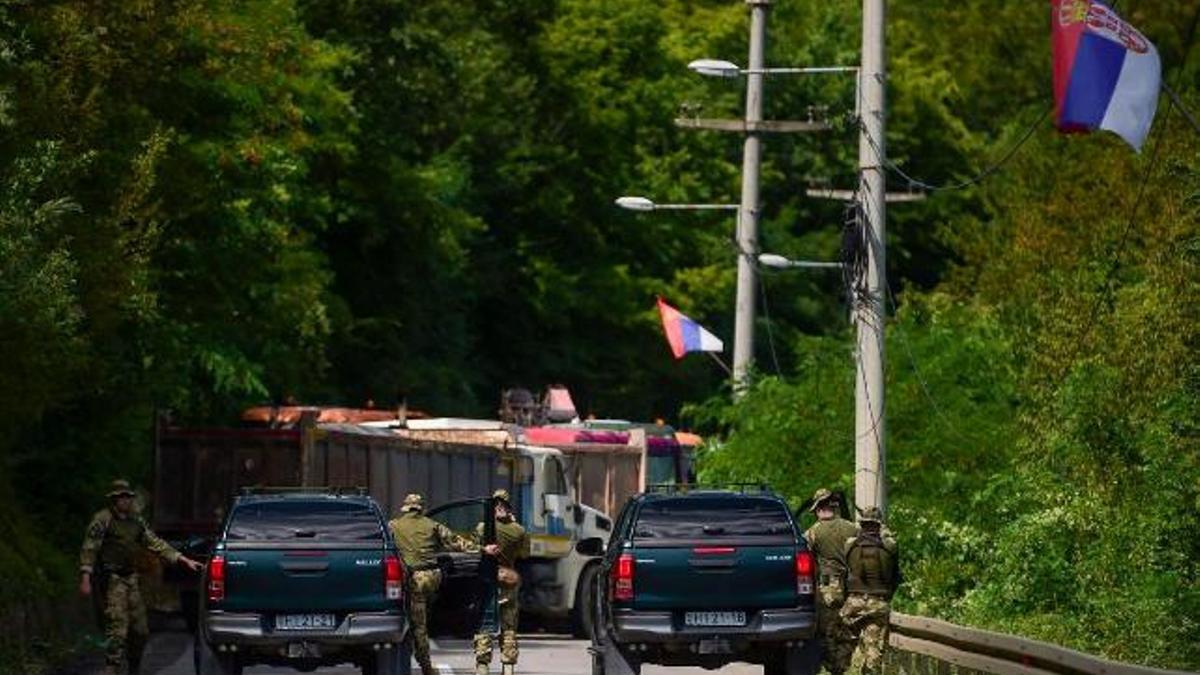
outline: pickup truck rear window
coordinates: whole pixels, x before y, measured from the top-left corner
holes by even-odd
[[[633,534],[635,540],[686,539],[717,539],[729,537],[795,536],[788,513],[782,503],[769,498],[722,497],[691,497],[664,499],[644,503],[639,511]]]
[[[270,541],[279,540],[302,541],[358,541],[381,540],[383,536],[380,518],[374,510],[363,504],[326,501],[281,501],[241,505],[233,513],[227,536],[229,540]]]

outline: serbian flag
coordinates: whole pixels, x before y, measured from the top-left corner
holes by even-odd
[[[679,359],[689,352],[703,351],[708,352],[723,352],[723,342],[693,320],[669,305],[660,297],[657,302],[664,330],[674,356]]]
[[[1088,132],[1099,128],[1115,132],[1139,152],[1148,134],[1156,111],[1161,82],[1161,62],[1155,46],[1136,29],[1122,19],[1107,5],[1097,0],[1051,0],[1056,126],[1063,132]]]

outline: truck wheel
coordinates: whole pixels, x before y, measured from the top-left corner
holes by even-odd
[[[594,614],[593,610],[596,590],[596,580],[599,568],[598,564],[592,564],[585,568],[581,575],[576,592],[574,606],[571,611],[571,626],[574,637],[580,639],[591,639],[594,634]]]
[[[231,654],[225,654],[214,651],[205,641],[201,635],[197,633],[194,639],[193,654],[193,661],[196,675],[241,675],[243,669],[236,656]]]
[[[819,642],[814,638],[797,647],[778,649],[765,664],[764,675],[815,675],[819,672],[821,664],[821,651]]]
[[[393,648],[379,651],[368,657],[362,668],[363,675],[410,675],[412,663],[411,653],[404,642]]]

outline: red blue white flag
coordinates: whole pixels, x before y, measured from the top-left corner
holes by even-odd
[[[1123,20],[1106,4],[1097,0],[1051,0],[1056,126],[1063,132],[1087,132],[1102,128],[1116,133],[1137,150],[1141,148],[1149,132],[1156,110],[1161,85],[1161,62],[1155,46],[1135,28]]]
[[[665,333],[673,354],[677,360],[690,352],[723,352],[723,342],[710,332],[688,317],[666,303],[662,298],[658,298],[657,303]]]

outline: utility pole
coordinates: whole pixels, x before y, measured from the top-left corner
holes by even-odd
[[[733,365],[733,384],[735,397],[740,397],[748,384],[748,375],[753,362],[757,282],[757,273],[754,263],[758,254],[758,238],[760,207],[759,177],[761,161],[761,137],[754,127],[762,121],[764,65],[767,14],[771,0],[745,0],[750,7],[750,35],[745,114],[747,132],[744,140],[741,203],[737,227],[737,240],[738,252]]]
[[[886,446],[884,375],[884,336],[886,273],[885,241],[886,229],[885,105],[886,65],[885,32],[886,0],[863,0],[863,32],[862,37],[860,146],[859,150],[861,215],[867,233],[866,276],[856,286],[866,292],[857,294],[854,304],[856,332],[855,504],[860,509],[876,506],[886,510]]]

